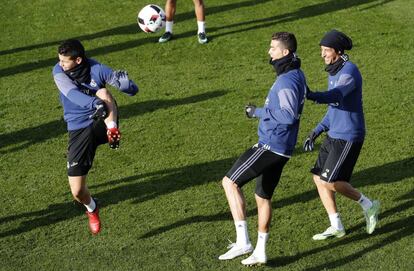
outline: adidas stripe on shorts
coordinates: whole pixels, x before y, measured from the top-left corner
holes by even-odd
[[[271,199],[274,191],[278,183],[284,166],[290,158],[288,158],[277,154],[262,147],[256,145],[245,151],[233,165],[231,169],[227,172],[226,176],[240,187],[244,186],[248,182],[257,177],[256,188],[255,193],[259,196],[266,199]]]
[[[327,136],[321,146],[318,158],[314,166],[310,171],[314,174],[320,176],[321,179],[328,182],[343,181],[350,181],[354,167],[356,163],[362,147],[363,142],[353,142],[340,139],[335,139]]]

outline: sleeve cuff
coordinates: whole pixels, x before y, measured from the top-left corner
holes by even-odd
[[[265,111],[264,108],[256,108],[255,113],[254,111],[254,116],[257,118],[262,118],[264,114]]]

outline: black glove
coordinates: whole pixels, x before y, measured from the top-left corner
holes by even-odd
[[[304,151],[307,152],[313,151],[314,147],[314,143],[315,139],[320,135],[315,132],[316,131],[312,131],[308,136],[304,142],[303,147]]]
[[[306,99],[314,101],[314,92],[311,91],[307,85],[306,87]]]
[[[251,104],[249,104],[245,106],[245,112],[247,117],[250,118],[254,118],[255,116],[256,106]]]
[[[97,103],[95,105],[95,112],[91,115],[88,117],[91,119],[104,119],[108,116],[106,104],[102,100],[98,99]]]

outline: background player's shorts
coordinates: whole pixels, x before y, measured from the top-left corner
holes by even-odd
[[[228,172],[226,176],[240,187],[241,187],[253,179],[257,177],[256,188],[255,193],[259,196],[266,199],[271,199],[271,198],[278,183],[284,166],[290,158],[281,156],[270,151],[255,145],[243,153]]]
[[[101,144],[107,143],[106,125],[103,120],[98,120],[93,122],[90,126],[80,129],[69,132],[68,155],[67,160],[68,176],[81,176],[86,175],[92,166],[93,161],[96,151],[97,147]]]
[[[311,170],[312,173],[319,176],[323,180],[328,182],[343,181],[349,182],[355,165],[357,161],[363,142],[353,142],[340,139],[335,139],[327,136],[320,149],[318,158],[314,166]]]

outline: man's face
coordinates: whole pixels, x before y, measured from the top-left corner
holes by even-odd
[[[270,48],[268,52],[268,53],[272,60],[276,60],[280,59],[285,56],[289,54],[289,50],[283,47],[282,43],[277,40],[272,40],[270,44]]]
[[[321,57],[323,58],[326,65],[332,64],[336,62],[340,57],[340,54],[335,51],[335,49],[329,47],[321,46]]]
[[[71,57],[70,56],[66,56],[59,54],[59,64],[62,68],[65,71],[69,70],[73,68],[79,64],[81,63],[82,59],[81,57],[77,57],[76,59],[71,59]]]

